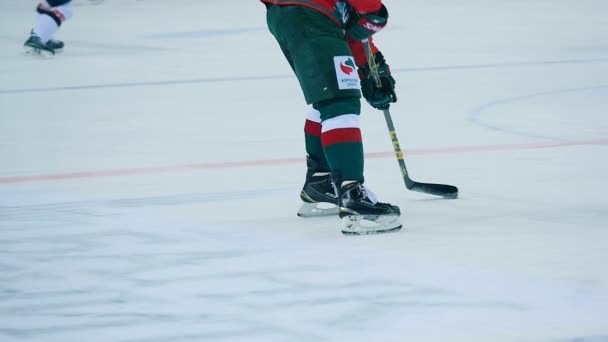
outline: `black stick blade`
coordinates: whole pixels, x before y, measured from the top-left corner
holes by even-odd
[[[413,191],[435,195],[443,197],[447,199],[454,199],[458,198],[458,188],[455,186],[443,184],[424,183],[418,182],[414,182],[409,189]]]

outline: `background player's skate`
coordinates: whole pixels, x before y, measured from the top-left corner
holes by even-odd
[[[55,55],[55,50],[43,42],[42,42],[41,38],[34,34],[32,34],[26,41],[24,44],[24,52],[27,54],[33,54],[46,56],[50,57]]]
[[[24,44],[26,54],[35,54],[49,56],[53,56],[57,52],[63,51],[64,42],[52,38],[56,33],[63,22],[71,17],[73,13],[73,9],[71,0],[48,0],[39,4],[35,10],[38,14],[35,25],[31,32],[29,37]]]

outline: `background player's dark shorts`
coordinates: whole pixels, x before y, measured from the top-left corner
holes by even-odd
[[[49,0],[47,1],[50,7],[55,7],[63,5],[71,2],[71,0]]]
[[[307,103],[314,104],[327,100],[346,97],[360,98],[360,89],[339,89],[334,60],[334,56],[353,56],[351,52],[341,27],[324,14],[308,7],[293,5],[286,6],[270,5],[267,11],[267,22],[270,30],[277,40],[284,54],[295,73],[299,81]]]

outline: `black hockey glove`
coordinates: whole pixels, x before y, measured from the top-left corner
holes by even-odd
[[[363,96],[371,106],[377,109],[387,109],[391,103],[397,102],[397,98],[394,90],[395,86],[395,80],[390,73],[390,69],[381,52],[376,52],[375,59],[381,83],[381,87],[378,87],[374,79],[371,74],[369,64],[359,67],[358,72],[361,79],[361,88]]]
[[[348,17],[344,28],[347,34],[353,39],[361,41],[367,39],[384,28],[387,24],[388,16],[388,12],[385,6],[383,4],[377,13],[370,13],[362,14],[358,13],[351,8],[348,12]]]

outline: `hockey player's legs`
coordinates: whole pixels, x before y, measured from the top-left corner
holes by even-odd
[[[25,43],[26,52],[32,52],[42,54],[52,55],[57,51],[63,49],[63,42],[51,39],[64,21],[70,18],[73,14],[73,9],[71,0],[48,0],[40,3],[36,9],[38,15],[36,20],[36,24],[32,30],[30,38]]]
[[[316,216],[337,211],[342,219],[344,234],[371,234],[399,230],[401,226],[399,219],[399,208],[388,204],[378,202],[363,185],[364,154],[358,116],[361,110],[360,95],[360,84],[355,63],[341,27],[320,12],[301,6],[272,6],[268,7],[268,27],[279,43],[284,54],[297,77],[307,103],[312,104],[314,109],[308,114],[305,127],[306,146],[309,157],[307,161],[308,170],[304,187],[301,194],[304,204],[298,213],[301,216]],[[334,211],[321,209],[318,204],[329,203],[337,206]]]
[[[335,76],[328,79],[327,74],[335,74],[332,64],[333,56],[331,52],[336,42],[342,45],[344,38],[341,29],[332,21],[322,14],[308,8],[299,6],[275,6],[269,5],[267,15],[268,27],[277,40],[284,55],[298,79],[307,102],[311,104],[326,98],[334,97],[335,87],[327,85],[336,83]],[[305,144],[307,156],[307,169],[306,180],[300,196],[304,203],[298,212],[299,216],[305,217],[337,214],[337,195],[331,179],[330,166],[325,155],[321,141],[321,112],[315,108],[311,108],[307,114],[304,129]],[[341,47],[340,54],[350,54],[347,48]]]
[[[396,206],[386,203],[379,202],[373,194],[363,185],[364,179],[364,157],[362,140],[359,121],[360,101],[359,97],[337,97],[315,103],[314,107],[320,112],[321,119],[321,143],[330,166],[332,180],[337,189],[337,203],[339,216],[342,220],[342,233],[352,235],[374,234],[398,231],[402,226],[400,222],[400,209]]]
[[[343,120],[335,118],[344,115],[358,123],[358,118],[351,118],[360,114],[360,101],[359,80],[353,58],[342,28],[321,12],[302,6],[269,6],[267,17],[269,28],[279,43],[284,54],[296,75],[307,103],[312,104],[314,109],[308,115],[305,127],[307,154],[319,162],[321,171],[328,171],[328,167],[334,170],[340,170],[344,176],[362,181],[362,150],[360,136],[355,133],[351,140],[328,149],[322,145],[323,136],[322,131],[323,122],[330,119],[334,122]],[[348,159],[358,160],[354,163],[349,163]],[[353,151],[341,156],[345,150]]]
[[[73,13],[73,8],[71,0],[48,0],[39,4],[37,8],[38,16],[37,22],[33,32],[36,35],[41,38],[43,43],[47,43],[63,23],[64,22],[72,17]]]
[[[341,174],[346,179],[363,181],[363,151],[359,126],[360,101],[359,80],[353,58],[342,31],[336,24],[322,14],[312,10],[304,8],[307,12],[313,12],[308,17],[316,22],[300,28],[300,33],[293,34],[289,42],[292,64],[307,103],[312,104],[318,115],[318,125],[316,130],[307,130],[314,132],[318,138],[314,142],[316,146],[310,140],[306,150],[309,153],[320,148],[325,153],[318,153],[320,160],[324,154],[327,159],[327,164],[332,172]],[[320,27],[317,21],[326,22]],[[307,121],[315,121],[309,116]]]

